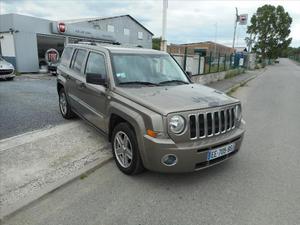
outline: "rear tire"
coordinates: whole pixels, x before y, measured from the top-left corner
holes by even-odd
[[[117,125],[114,129],[112,135],[112,145],[113,155],[116,163],[119,169],[125,174],[130,175],[138,174],[144,171],[144,167],[141,159],[140,154],[137,143],[136,136],[134,131],[128,123],[122,122]]]
[[[71,107],[68,101],[66,94],[63,87],[59,91],[59,108],[62,115],[65,119],[70,119],[74,118],[75,115],[71,109]]]

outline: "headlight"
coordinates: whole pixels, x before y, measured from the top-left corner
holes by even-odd
[[[169,127],[170,131],[176,134],[178,134],[182,132],[183,132],[183,131],[185,127],[185,121],[183,117],[179,115],[175,115],[171,117],[169,121]]]
[[[238,121],[239,123],[242,117],[242,112],[241,105],[240,104],[236,106],[236,117]]]

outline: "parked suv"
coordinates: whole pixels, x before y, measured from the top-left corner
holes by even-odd
[[[72,118],[75,114],[83,118],[107,136],[112,145],[113,154],[117,165],[121,171],[127,174],[136,174],[146,169],[163,172],[187,172],[199,170],[221,162],[229,158],[240,150],[244,132],[244,122],[242,118],[240,101],[221,92],[199,84],[194,84],[189,77],[169,54],[151,49],[129,48],[111,45],[87,44],[70,44],[65,47],[58,70],[57,89],[59,96],[59,105],[62,116],[67,119]]]

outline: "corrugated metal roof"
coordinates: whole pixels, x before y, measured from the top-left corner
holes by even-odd
[[[109,17],[102,17],[86,18],[80,19],[68,20],[64,20],[64,22],[69,23],[74,23],[83,22],[87,21],[88,22],[104,20],[112,19],[122,17],[128,17],[134,21],[135,22],[142,27],[153,36],[154,34],[139,22],[134,18],[131,15],[127,14],[126,15],[122,15]]]

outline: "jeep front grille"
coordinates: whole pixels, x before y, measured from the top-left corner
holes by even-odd
[[[236,114],[236,106],[232,106],[230,107],[205,113],[200,113],[190,114],[188,118],[189,118],[190,135],[190,139],[194,139],[203,138],[214,136],[225,133],[235,128],[236,122],[237,121]]]

